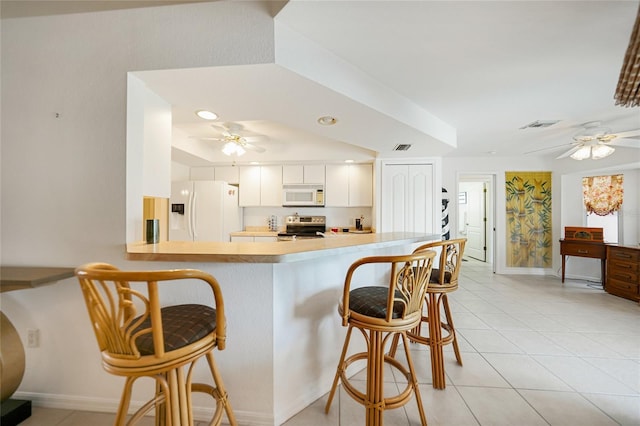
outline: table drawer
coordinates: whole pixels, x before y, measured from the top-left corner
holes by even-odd
[[[632,300],[638,300],[638,284],[636,283],[621,281],[608,277],[606,287],[606,291],[611,294],[612,294]]]
[[[625,261],[618,260],[614,258],[607,259],[607,264],[608,270],[614,271],[617,270],[628,272],[632,272],[637,273],[640,271],[640,263],[633,263]]]
[[[631,269],[608,268],[607,274],[610,278],[626,282],[634,283],[638,284],[638,272]]]
[[[640,250],[635,250],[611,247],[609,251],[609,258],[613,260],[619,260],[634,263],[638,263],[640,259]]]
[[[562,255],[602,258],[601,259],[605,257],[605,245],[573,244],[563,244],[562,249]]]

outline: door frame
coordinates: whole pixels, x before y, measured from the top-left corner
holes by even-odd
[[[487,218],[486,227],[486,231],[487,259],[486,263],[492,264],[492,272],[496,272],[496,189],[496,173],[488,173],[484,172],[478,173],[458,172],[456,178],[456,186],[455,199],[453,196],[450,198],[457,200],[457,195],[460,191],[460,182],[482,182],[486,184],[487,192],[487,196],[485,204]],[[458,222],[460,213],[459,205],[456,201],[455,205],[456,217],[456,235],[459,236]]]

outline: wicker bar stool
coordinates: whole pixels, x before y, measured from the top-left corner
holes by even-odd
[[[121,271],[111,265],[103,263],[90,263],[76,268],[75,273],[80,283],[93,329],[101,352],[103,366],[106,371],[126,378],[115,422],[116,426],[134,424],[155,407],[156,425],[183,426],[194,424],[192,409],[192,392],[203,392],[213,397],[216,402],[216,408],[210,425],[220,425],[224,411],[231,425],[237,424],[220,374],[213,357],[213,351],[216,347],[220,350],[225,349],[226,327],[223,297],[217,281],[212,276],[201,271],[188,269],[159,271]],[[201,304],[187,304],[160,307],[160,290],[163,285],[187,285],[186,279],[207,283],[215,303],[215,308]],[[127,420],[131,396],[134,384],[141,377],[153,378],[156,383],[156,394]],[[191,383],[195,362],[204,357],[209,366],[214,386],[203,383]],[[143,283],[147,288],[135,289],[130,283]]]
[[[341,381],[346,392],[354,399],[366,407],[366,426],[383,426],[384,410],[396,408],[405,405],[415,394],[422,425],[427,424],[414,367],[408,346],[407,331],[416,327],[420,322],[422,305],[424,300],[435,255],[434,251],[425,250],[408,255],[392,256],[378,256],[362,258],[351,265],[346,275],[342,301],[337,308],[343,320],[343,326],[348,326],[343,348],[325,410],[328,414],[339,380]],[[354,274],[358,268],[368,266],[379,267],[380,264],[389,264],[389,285],[361,287],[351,290],[351,282]],[[407,386],[404,391],[395,396],[385,397],[383,393],[383,373],[385,362],[400,372],[407,378]],[[359,360],[367,360],[367,375],[366,394],[360,391],[347,379],[346,372],[348,366]],[[394,358],[384,354],[384,347],[391,336],[402,336],[408,365],[408,370]],[[346,357],[351,335],[354,327],[361,331],[367,344],[367,351]]]
[[[418,247],[415,251],[434,250],[439,253],[438,268],[433,269],[425,300],[427,315],[423,315],[418,326],[407,332],[409,340],[430,346],[433,386],[437,389],[442,389],[446,387],[443,346],[452,343],[458,365],[463,365],[459,349],[452,317],[448,301],[448,294],[458,289],[458,280],[466,239],[454,239],[429,243]],[[422,334],[422,323],[428,323],[428,336]],[[441,307],[444,312],[446,321],[441,320]],[[394,354],[397,338],[390,353]]]

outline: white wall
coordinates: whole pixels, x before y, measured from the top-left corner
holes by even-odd
[[[496,219],[495,245],[495,272],[502,273],[524,274],[528,273],[539,274],[545,273],[545,270],[533,268],[506,268],[506,243],[505,189],[504,180],[506,171],[551,171],[550,166],[540,159],[528,157],[489,157],[480,159],[472,157],[444,157],[442,161],[442,186],[447,189],[453,202],[449,203],[449,221],[451,228],[451,236],[460,236],[458,230],[459,216],[457,198],[458,179],[460,174],[471,175],[483,175],[492,174],[496,177],[495,200]],[[559,215],[559,201],[560,197],[558,176],[553,172],[552,177],[552,192],[553,238],[556,242],[559,238],[557,226]],[[559,245],[554,243],[554,266],[557,260],[555,254],[559,253]]]
[[[481,159],[470,157],[443,157],[442,177],[443,185],[450,192],[457,188],[459,174],[469,175],[480,174],[494,174],[496,178],[495,198],[496,218],[495,246],[496,260],[495,268],[497,273],[530,274],[549,274],[560,275],[561,263],[559,240],[564,236],[564,226],[583,226],[581,177],[601,174],[625,172],[625,200],[623,207],[625,234],[625,244],[637,245],[639,228],[638,179],[640,163],[628,163],[625,155],[607,157],[608,162],[594,161],[566,161],[551,160],[546,162],[542,159],[530,157],[489,157]],[[547,269],[525,268],[507,268],[505,245],[506,238],[504,177],[506,171],[552,171],[552,220],[553,266]],[[598,262],[587,259],[572,259],[567,266],[567,276],[580,270],[580,278],[600,280],[600,266]],[[458,235],[459,215],[455,203],[450,208],[450,221],[452,235]]]
[[[171,105],[149,90],[144,83],[132,74],[127,75],[127,180],[127,211],[127,242],[139,241],[144,232],[143,227],[143,215],[142,196],[170,198],[171,168]]]
[[[269,63],[274,59],[273,20],[263,5],[251,2],[209,2],[201,3],[92,13],[6,19],[1,21],[1,114],[1,264],[9,265],[75,266],[86,262],[99,260],[113,263],[125,269],[162,267],[161,263],[125,262],[126,214],[126,101],[127,73],[135,70]],[[19,392],[41,396],[60,406],[71,404],[88,409],[113,404],[120,396],[122,380],[104,373],[77,282],[73,278],[45,287],[2,294],[1,307],[26,342],[26,328],[38,328],[42,336],[40,348],[26,348],[27,368]],[[230,314],[229,322],[236,331],[251,326],[243,316]],[[220,266],[222,277],[231,280],[233,272]],[[142,202],[143,189],[141,185],[134,196]],[[250,402],[239,402],[237,409],[250,408]],[[223,282],[223,293],[234,294]]]

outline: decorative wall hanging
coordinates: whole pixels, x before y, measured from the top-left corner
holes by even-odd
[[[583,199],[585,207],[588,213],[594,213],[599,216],[606,216],[620,209],[623,202],[623,174],[618,175],[585,177],[582,179],[583,195]]]
[[[442,239],[447,241],[450,237],[449,215],[449,211],[448,207],[449,203],[448,192],[443,186],[442,191]]]
[[[506,172],[506,212],[507,234],[507,267],[552,267],[552,211],[551,172]]]

